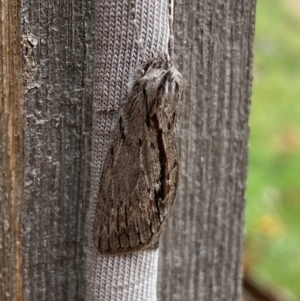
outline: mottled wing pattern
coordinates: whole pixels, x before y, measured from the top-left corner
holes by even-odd
[[[151,59],[139,72],[140,76],[133,80],[129,93],[121,114],[112,132],[111,142],[104,165],[100,185],[94,225],[94,241],[99,252],[104,253],[117,254],[134,252],[149,248],[157,248],[158,240],[164,223],[175,197],[178,180],[178,165],[175,134],[178,106],[182,91],[182,77],[172,64],[164,59]]]

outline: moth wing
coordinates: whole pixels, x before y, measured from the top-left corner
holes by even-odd
[[[178,178],[178,168],[175,135],[175,127],[178,102],[182,91],[181,87],[182,81],[181,76],[177,70],[160,60],[154,60],[146,71],[144,76],[133,85],[123,108],[122,113],[114,128],[110,145],[103,169],[98,196],[94,226],[94,241],[99,252],[116,254],[132,252],[155,247],[157,244],[160,233],[175,197]]]
[[[160,164],[158,160],[159,152],[156,141],[152,141],[152,136],[145,124],[143,108],[135,107],[133,111],[132,122],[124,123],[127,121],[121,116],[113,131],[111,144],[104,164],[98,197],[98,201],[94,226],[94,241],[100,253],[119,253],[131,251],[137,251],[149,246],[152,241],[155,245],[155,236],[158,232],[161,224],[158,208],[155,197],[155,190],[160,184]],[[137,104],[142,101],[137,100]]]

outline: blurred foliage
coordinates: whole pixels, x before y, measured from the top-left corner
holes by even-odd
[[[286,294],[289,300],[300,300],[300,0],[257,0],[256,31],[254,53],[254,72],[253,99],[250,123],[251,128],[250,149],[246,220],[246,241],[245,260],[246,266],[254,278],[277,291]]]

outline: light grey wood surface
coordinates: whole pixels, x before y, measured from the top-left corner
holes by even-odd
[[[92,33],[93,1],[23,0],[21,10],[23,45],[23,61],[27,76],[24,86],[24,94],[26,122],[25,135],[25,185],[22,215],[22,232],[24,290],[25,300],[65,301],[84,300],[85,218],[88,205],[92,96],[93,38]]]
[[[166,301],[209,301],[233,301],[241,299],[241,288],[245,199],[249,132],[248,123],[250,104],[252,77],[253,39],[256,0],[217,0],[199,1],[177,0],[175,8],[175,52],[180,69],[186,81],[186,87],[179,119],[180,176],[177,198],[161,240],[158,285],[158,299]]]

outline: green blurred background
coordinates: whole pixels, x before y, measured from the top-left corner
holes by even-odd
[[[256,31],[254,53],[254,79],[251,118],[250,156],[247,199],[246,226],[245,268],[255,280],[273,290],[286,296],[288,300],[300,300],[300,0],[257,0]]]

